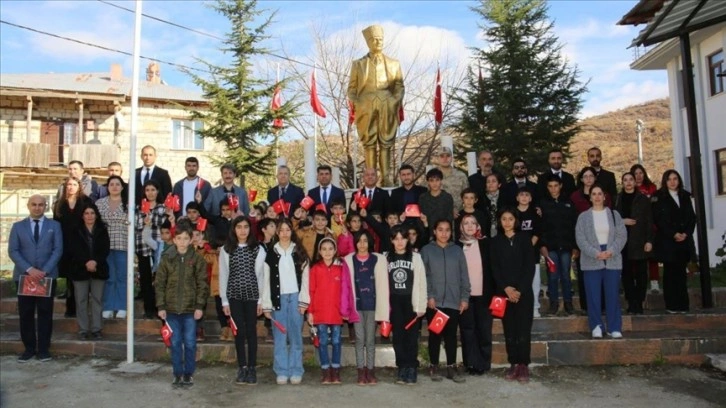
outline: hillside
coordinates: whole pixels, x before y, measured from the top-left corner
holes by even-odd
[[[572,139],[570,148],[571,156],[567,165],[568,170],[574,174],[587,164],[586,154],[589,147],[598,146],[603,152],[602,166],[614,172],[618,181],[623,172],[628,171],[631,165],[637,163],[637,139],[635,128],[637,119],[644,120],[645,126],[642,137],[644,166],[655,183],[659,185],[661,173],[674,166],[669,105],[668,99],[658,99],[639,105],[632,106],[582,120],[580,133]]]

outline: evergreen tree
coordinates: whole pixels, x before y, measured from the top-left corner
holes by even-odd
[[[553,33],[553,23],[547,19],[547,6],[542,0],[480,0],[480,4],[471,9],[485,20],[479,27],[484,31],[487,47],[473,49],[479,66],[469,70],[464,86],[458,89],[453,97],[460,106],[461,115],[454,128],[463,134],[463,143],[470,150],[490,150],[505,168],[516,158],[524,158],[530,166],[530,172],[547,166],[547,152],[553,148],[560,148],[567,153],[570,139],[578,132],[577,115],[582,106],[581,98],[587,87],[578,80],[579,73],[576,66],[572,67],[560,55],[561,47]]]
[[[295,106],[289,102],[284,103],[280,109],[273,112],[270,108],[271,99],[277,84],[253,77],[252,59],[268,52],[259,44],[269,36],[264,35],[274,14],[264,17],[261,24],[253,27],[253,22],[263,15],[264,11],[258,10],[256,1],[234,0],[219,0],[212,7],[230,21],[231,32],[227,33],[220,49],[223,53],[231,56],[230,66],[219,66],[200,60],[210,72],[211,79],[190,72],[192,79],[202,90],[204,96],[210,103],[208,110],[196,110],[191,113],[194,120],[203,120],[204,128],[199,132],[202,137],[226,144],[225,156],[214,160],[220,163],[231,163],[235,165],[239,173],[255,172],[262,173],[273,164],[274,147],[277,140],[277,130],[272,127],[274,118],[281,118],[287,121],[292,116]]]

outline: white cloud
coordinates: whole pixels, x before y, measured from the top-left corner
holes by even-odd
[[[597,20],[592,17],[579,24],[572,26],[566,26],[558,27],[556,24],[554,30],[557,36],[562,40],[569,43],[576,43],[585,41],[589,39],[608,39],[620,37],[625,37],[630,34],[630,28],[626,26],[620,26],[615,24],[615,22]]]
[[[589,103],[582,112],[581,117],[584,118],[612,111],[633,105],[668,96],[668,86],[666,82],[660,82],[649,80],[644,82],[631,81],[624,84],[619,87],[604,92],[600,95],[591,95]]]

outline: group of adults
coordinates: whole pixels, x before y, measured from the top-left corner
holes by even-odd
[[[488,150],[478,154],[478,172],[469,176],[454,167],[451,149],[442,148],[438,155],[443,190],[453,197],[452,221],[461,216],[463,191],[473,191],[476,196],[475,208],[483,220],[481,238],[496,235],[496,214],[506,207],[516,207],[519,192],[526,189],[540,219],[527,225],[533,237],[533,245],[551,264],[548,279],[549,313],[558,313],[561,286],[565,313],[573,313],[570,272],[572,259],[577,267],[580,307],[588,311],[594,338],[601,334],[601,300],[608,315],[608,333],[620,333],[619,289],[622,282],[630,313],[642,313],[648,280],[658,285],[658,262],[663,262],[663,288],[667,312],[685,312],[689,309],[685,268],[694,250],[692,235],[696,224],[690,194],[684,190],[681,176],[674,169],[664,172],[660,187],[653,184],[642,165],[635,165],[621,177],[622,188],[618,193],[614,174],[601,166],[602,151],[595,147],[588,151],[589,166],[580,170],[576,177],[562,169],[565,157],[560,149],[548,152],[549,168],[538,175],[536,183],[531,180],[525,160],[513,160],[509,179],[494,166],[495,158]],[[35,194],[28,201],[29,217],[12,225],[9,254],[15,265],[13,277],[17,283],[23,274],[34,280],[51,277],[55,296],[56,278],[66,278],[66,317],[77,317],[80,338],[101,339],[102,318],[126,318],[128,186],[122,176],[122,165],[115,162],[108,164],[108,180],[101,186],[84,173],[83,163],[74,159],[68,166],[68,177],[59,189],[53,208],[53,219],[46,219],[47,200]],[[172,185],[168,171],[156,165],[157,152],[152,145],[141,149],[142,166],[135,170],[137,218],[135,242],[140,290],[145,318],[156,318],[152,270],[152,251],[141,233],[148,224],[153,240],[161,240],[161,227],[178,218],[201,213],[219,216],[221,203],[234,195],[240,213],[250,215],[250,203],[246,189],[236,184],[237,172],[233,165],[221,166],[221,183],[216,187],[198,175],[199,161],[193,156],[185,160],[186,176]],[[401,215],[428,190],[416,182],[414,167],[404,164],[398,171],[400,186],[389,191],[379,187],[376,168],[365,168],[360,193],[370,199],[366,212],[374,216]],[[18,361],[50,358],[49,350],[52,327],[53,297],[20,296],[18,300],[21,335],[25,349]],[[293,214],[306,195],[329,212],[332,203],[346,202],[344,190],[332,184],[332,168],[322,164],[317,170],[318,185],[307,192],[290,182],[290,170],[285,166],[277,167],[277,185],[267,191],[268,204],[280,200],[292,204],[288,214]],[[180,198],[178,208],[166,208],[165,199],[170,193]],[[538,273],[531,289],[538,298],[540,277]],[[149,206],[149,222],[141,211],[142,200]],[[537,301],[534,316],[539,314]]]

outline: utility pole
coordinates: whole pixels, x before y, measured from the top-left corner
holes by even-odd
[[[636,129],[638,148],[638,163],[643,166],[643,159],[642,138],[642,133],[644,128],[644,124],[643,120],[637,118],[636,123]]]

